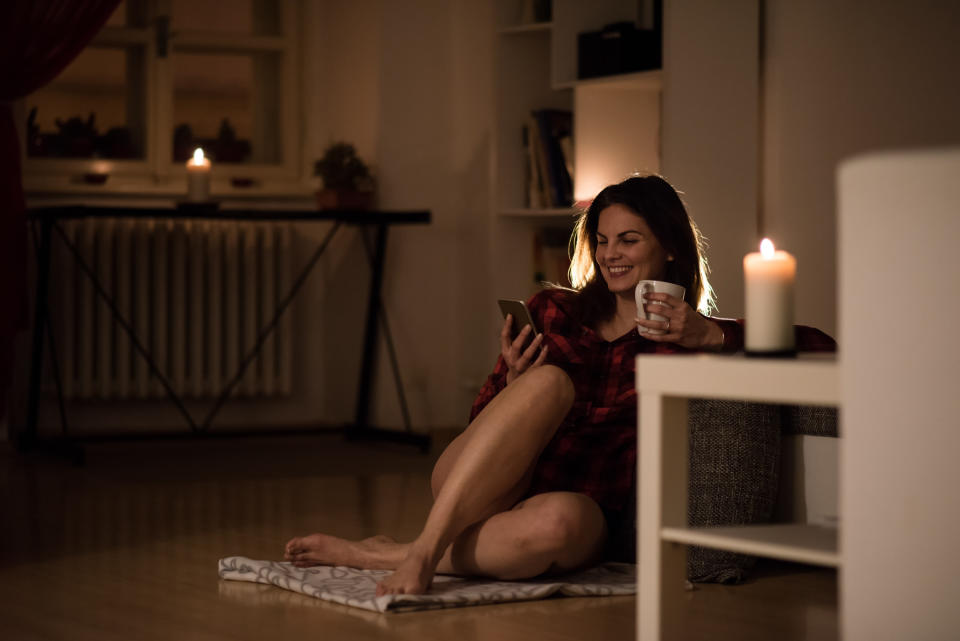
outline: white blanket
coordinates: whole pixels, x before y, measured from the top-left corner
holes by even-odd
[[[324,566],[299,569],[289,563],[250,559],[242,556],[231,556],[219,560],[219,575],[221,579],[265,583],[327,601],[379,612],[396,612],[541,599],[554,595],[573,596],[607,596],[636,594],[636,566],[630,564],[608,563],[580,572],[560,577],[514,581],[471,579],[442,575],[435,576],[429,592],[423,595],[375,595],[376,583],[391,572]]]

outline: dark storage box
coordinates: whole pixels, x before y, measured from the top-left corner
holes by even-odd
[[[661,68],[661,35],[658,30],[640,29],[630,22],[610,24],[599,31],[578,34],[578,77],[582,79]]]

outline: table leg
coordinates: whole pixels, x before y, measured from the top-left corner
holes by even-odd
[[[49,282],[51,234],[52,220],[44,216],[41,220],[41,230],[37,258],[36,295],[33,326],[31,371],[28,392],[27,415],[25,428],[16,440],[17,448],[23,451],[33,448],[37,439],[37,427],[44,357],[44,345],[46,324],[48,320],[47,303]]]
[[[348,438],[386,440],[417,445],[424,452],[429,451],[430,441],[429,435],[403,431],[374,428],[369,425],[369,412],[376,357],[378,330],[382,312],[381,305],[381,296],[387,239],[388,226],[380,223],[376,228],[375,244],[371,262],[372,274],[368,300],[360,378],[358,385],[357,400],[354,424],[348,427],[347,432]]]
[[[637,636],[642,641],[661,639],[664,635],[664,623],[681,602],[686,578],[686,546],[661,541],[661,529],[665,526],[685,527],[687,522],[688,450],[687,399],[667,397],[655,392],[645,392],[638,398],[640,422],[638,469],[639,488],[637,493],[639,522],[638,533],[638,558],[639,562]]]

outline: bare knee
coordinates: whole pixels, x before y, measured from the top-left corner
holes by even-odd
[[[553,562],[551,570],[571,570],[599,560],[607,534],[604,516],[598,505],[590,498],[582,494],[563,492],[555,492],[530,499],[536,512],[535,526],[528,534],[528,545],[552,556]]]
[[[539,402],[549,402],[553,407],[562,408],[565,415],[574,402],[575,394],[573,383],[565,371],[556,366],[547,364],[529,370],[516,380],[515,384],[520,384],[534,388],[539,396]]]

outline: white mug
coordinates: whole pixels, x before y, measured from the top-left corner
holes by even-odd
[[[645,311],[644,306],[645,302],[644,295],[650,293],[664,293],[683,300],[685,293],[685,288],[670,282],[655,280],[640,280],[635,289],[635,298],[637,309],[637,317],[645,320],[666,321],[667,317],[654,313],[649,313]],[[647,328],[642,326],[638,326],[638,333],[663,334],[667,332],[664,330]],[[662,304],[657,301],[650,301],[651,304]]]

